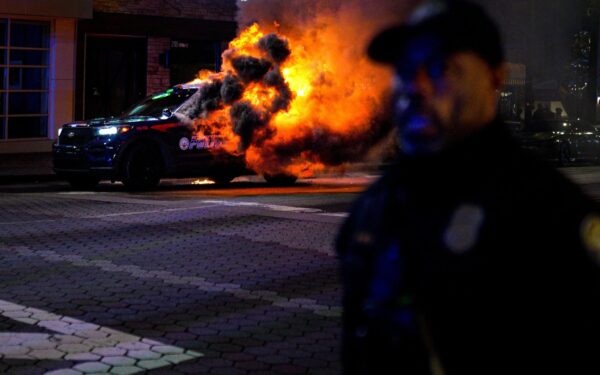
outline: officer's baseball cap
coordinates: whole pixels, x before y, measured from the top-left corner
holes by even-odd
[[[447,55],[461,51],[472,51],[481,56],[490,66],[495,67],[501,64],[504,60],[504,56],[500,33],[496,24],[481,6],[467,1],[456,0],[452,1],[427,1],[416,9],[405,23],[384,30],[373,39],[368,48],[368,54],[373,60],[384,63],[393,64],[399,60],[408,41],[417,37],[434,37],[440,40],[441,47]]]

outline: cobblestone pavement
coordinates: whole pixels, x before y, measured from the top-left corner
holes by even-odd
[[[72,193],[60,192],[0,194],[0,373],[15,374],[149,373],[156,374],[339,374],[340,308],[340,288],[332,243],[343,214],[311,208],[291,207],[226,198],[173,199],[110,193]]]

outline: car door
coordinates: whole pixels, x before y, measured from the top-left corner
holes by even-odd
[[[213,162],[214,158],[209,149],[208,144],[204,138],[197,135],[192,127],[186,125],[178,122],[176,125],[166,129],[166,134],[165,139],[168,145],[169,151],[173,161],[175,174],[182,177],[202,175],[207,171]]]

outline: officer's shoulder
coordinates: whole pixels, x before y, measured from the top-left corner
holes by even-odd
[[[386,172],[367,188],[354,202],[348,217],[344,222],[340,230],[336,239],[336,248],[339,255],[343,255],[355,252],[350,250],[350,243],[356,243],[357,237],[360,243],[365,243],[364,239],[372,237],[372,233],[381,229],[381,222],[386,206],[390,204],[389,199],[393,188],[392,183],[393,181],[392,172]]]
[[[382,217],[386,207],[390,205],[394,187],[394,172],[386,172],[367,188],[354,202],[344,226],[347,227],[369,227],[375,225]]]
[[[363,209],[373,205],[382,200],[387,200],[391,193],[395,179],[395,172],[392,170],[387,170],[384,174],[380,176],[359,196],[354,205],[354,209],[360,208]]]
[[[595,203],[587,193],[585,193],[581,186],[569,177],[566,170],[560,170],[548,163],[542,160],[536,155],[524,150],[521,153],[518,161],[512,164],[514,171],[513,177],[519,188],[532,203],[536,202],[546,205],[550,204],[556,207],[565,206],[572,206],[578,204],[596,207]]]

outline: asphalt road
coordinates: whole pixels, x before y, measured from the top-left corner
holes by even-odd
[[[340,288],[332,242],[352,200],[373,178],[358,176],[347,178],[324,178],[301,181],[294,187],[273,188],[252,177],[240,179],[229,186],[193,185],[187,180],[168,180],[155,192],[128,194],[119,185],[103,184],[94,192],[72,191],[63,183],[0,185],[0,372],[19,374],[141,373],[188,374],[339,374]]]
[[[269,187],[256,177],[243,177],[224,187],[192,180],[166,180],[156,192],[129,194],[120,185],[104,183],[94,192],[72,191],[62,182],[0,186],[0,373],[15,374],[147,373],[154,374],[340,374],[339,352],[341,307],[337,264],[331,243],[355,196],[375,178],[359,174],[347,177],[324,177],[301,181],[293,187]],[[564,172],[600,201],[600,167],[566,168]]]

